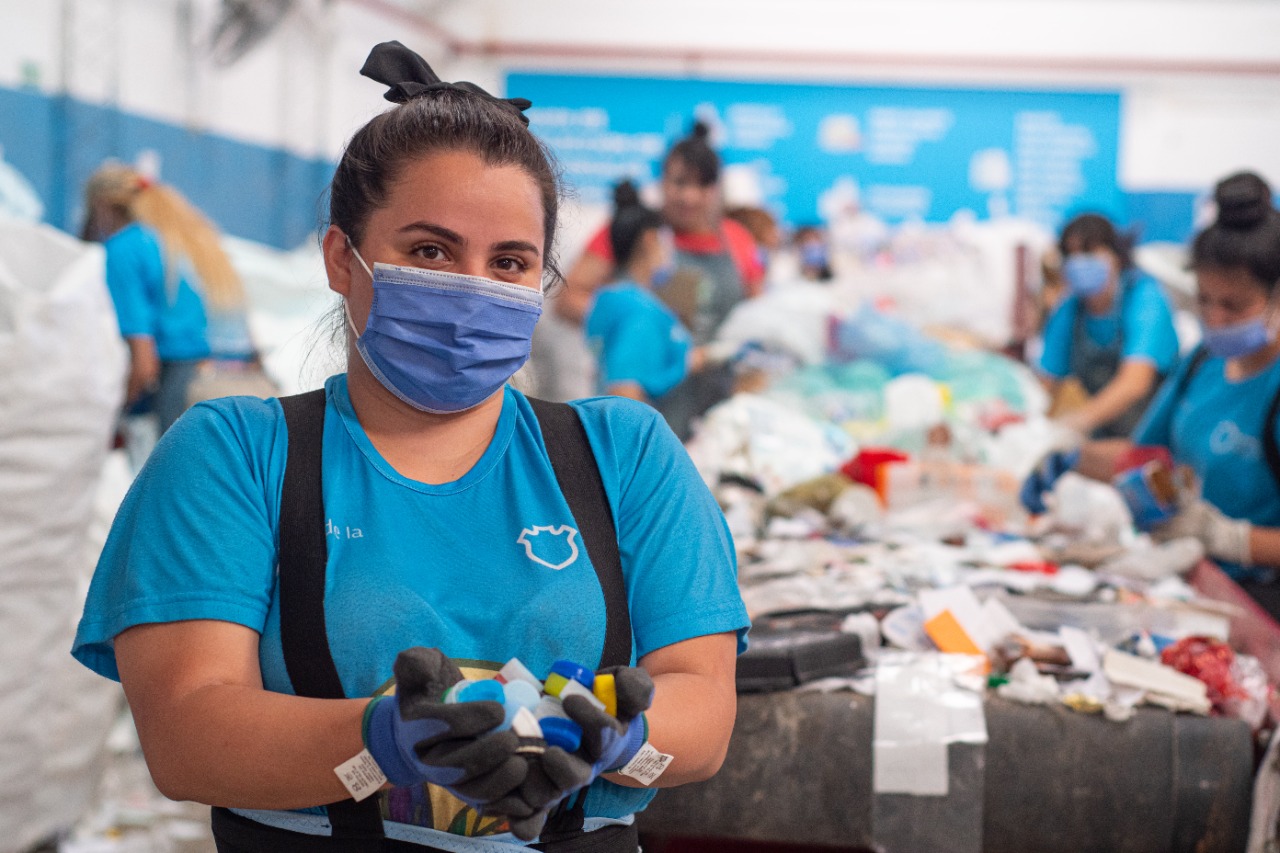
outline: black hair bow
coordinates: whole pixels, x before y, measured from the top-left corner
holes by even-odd
[[[383,96],[389,101],[402,104],[433,91],[446,89],[470,92],[513,110],[526,126],[530,123],[523,111],[533,105],[530,100],[522,98],[497,98],[473,83],[462,81],[455,83],[443,82],[423,58],[396,40],[378,44],[371,51],[359,74],[391,87]]]

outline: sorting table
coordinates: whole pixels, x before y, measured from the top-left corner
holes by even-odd
[[[991,696],[983,701],[989,741],[983,746],[959,743],[948,745],[948,794],[944,797],[875,794],[872,782],[874,699],[850,693],[783,692],[740,695],[737,721],[725,765],[713,779],[664,791],[639,818],[641,832],[655,841],[698,838],[884,850],[888,853],[977,850],[987,853],[1087,853],[1234,853],[1245,850],[1248,835],[1255,756],[1254,740],[1246,722],[1203,717],[1144,707],[1123,724],[1058,706],[1029,706]],[[1212,565],[1204,564],[1193,573],[1192,582],[1204,594],[1238,605],[1231,634],[1241,651],[1258,656],[1274,679],[1280,676],[1280,627]]]

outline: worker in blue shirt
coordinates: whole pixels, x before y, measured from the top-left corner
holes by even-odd
[[[255,356],[247,324],[243,284],[222,248],[216,228],[173,187],[151,180],[121,163],[107,162],[92,175],[85,188],[87,216],[83,236],[104,242],[106,253],[106,281],[115,307],[120,331],[128,346],[130,357],[125,406],[153,411],[160,434],[167,430],[188,406],[188,390],[202,361],[212,356],[222,359],[250,359]]]
[[[1155,280],[1139,274],[1132,266],[1129,247],[1110,221],[1093,213],[1074,218],[1064,229],[1059,240],[1063,276],[1069,292],[1045,327],[1043,351],[1038,366],[1053,390],[1068,377],[1076,378],[1090,397],[1080,409],[1063,415],[1059,421],[1081,436],[1099,438],[1128,436],[1178,356],[1178,343],[1168,301]]]
[[[1223,179],[1215,186],[1216,221],[1197,234],[1191,247],[1190,264],[1195,273],[1203,343],[1165,382],[1131,439],[1092,442],[1073,455],[1053,454],[1024,483],[1024,499],[1049,489],[1057,475],[1073,466],[1088,476],[1109,480],[1122,456],[1136,444],[1167,447],[1176,463],[1191,468],[1199,484],[1182,496],[1178,516],[1153,532],[1157,538],[1192,537],[1271,613],[1280,617],[1280,586],[1276,582],[1280,561],[1280,304],[1280,212],[1275,209],[1270,186],[1257,174],[1242,172]]]
[[[584,323],[588,345],[597,359],[597,383],[602,393],[653,403],[686,378],[694,351],[689,333],[672,310],[653,294],[653,288],[666,284],[675,268],[674,250],[661,214],[641,204],[635,185],[625,180],[614,189],[615,211],[608,230],[618,276],[595,294]]]
[[[560,187],[543,145],[527,130],[526,99],[497,99],[471,83],[443,83],[420,56],[393,41],[375,47],[361,73],[387,86],[393,106],[355,132],[335,171],[322,256],[347,334],[346,370],[318,392],[278,400],[236,396],[197,404],[164,436],[122,505],[92,581],[72,653],[93,670],[122,682],[155,783],[170,798],[210,803],[219,853],[278,851],[497,851],[537,842],[541,850],[635,851],[634,817],[661,787],[708,778],[724,759],[736,711],[735,662],[749,624],[737,586],[733,544],[718,506],[674,435],[650,407],[614,397],[586,399],[562,408],[528,399],[506,383],[527,359],[546,284],[559,276],[553,257]],[[514,656],[541,680],[563,659],[588,665],[621,657],[598,674],[612,678],[615,709],[566,692],[547,712],[578,724],[580,747],[560,747],[505,722],[497,701],[444,702],[445,690],[463,677],[490,678]],[[589,469],[555,464],[566,443],[583,448],[599,477],[590,517],[573,497]],[[574,431],[549,427],[548,410],[570,417]]]

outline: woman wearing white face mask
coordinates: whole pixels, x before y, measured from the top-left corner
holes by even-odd
[[[527,358],[545,279],[559,277],[551,258],[559,199],[555,172],[522,113],[529,101],[497,99],[469,83],[443,83],[420,57],[393,41],[376,47],[361,73],[386,85],[394,106],[355,133],[335,171],[323,248],[330,288],[343,298],[348,368],[317,392],[280,399],[232,398],[199,404],[166,434],[120,510],[95,574],[72,654],[89,667],[123,683],[153,777],[165,795],[211,804],[219,853],[508,850],[534,842],[537,850],[633,853],[638,844],[633,818],[661,787],[707,778],[723,761],[735,713],[734,660],[747,626],[724,517],[675,437],[651,408],[631,401],[603,397],[563,406],[533,401],[505,384]],[[564,691],[540,719],[515,713],[520,675],[493,678],[512,657],[540,681],[567,660],[583,665],[570,674],[591,693]],[[489,689],[483,701],[443,701],[465,675]]]
[[[1086,404],[1058,419],[1063,425],[1087,438],[1128,437],[1163,379],[1175,364],[1179,348],[1168,302],[1156,281],[1138,274],[1132,267],[1127,243],[1107,218],[1087,213],[1068,222],[1061,235],[1062,274],[1069,294],[1047,323],[1039,368],[1055,388],[1068,377],[1075,377],[1090,396]]]
[[[1239,172],[1216,185],[1217,221],[1197,235],[1191,248],[1191,265],[1197,277],[1199,307],[1204,334],[1203,345],[1166,381],[1130,441],[1099,442],[1085,446],[1078,468],[1091,476],[1110,478],[1116,460],[1133,444],[1168,447],[1176,463],[1191,467],[1200,481],[1201,497],[1187,500],[1178,517],[1155,533],[1158,537],[1192,536],[1201,540],[1209,556],[1216,560],[1274,615],[1280,615],[1280,587],[1275,583],[1280,562],[1280,345],[1280,309],[1280,212],[1274,208],[1270,186],[1256,174]]]

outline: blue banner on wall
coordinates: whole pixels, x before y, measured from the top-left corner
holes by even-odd
[[[568,180],[585,203],[607,203],[610,184],[623,177],[656,181],[662,157],[671,142],[687,133],[695,115],[713,126],[713,141],[727,165],[752,171],[768,208],[788,222],[825,220],[854,203],[892,223],[909,219],[940,222],[965,209],[981,218],[1012,213],[1055,228],[1076,211],[1095,210],[1123,220],[1124,204],[1117,182],[1120,95],[1114,92],[1014,91],[763,83],[673,79],[511,73],[507,79],[507,93],[532,99],[531,126],[556,152]]]

